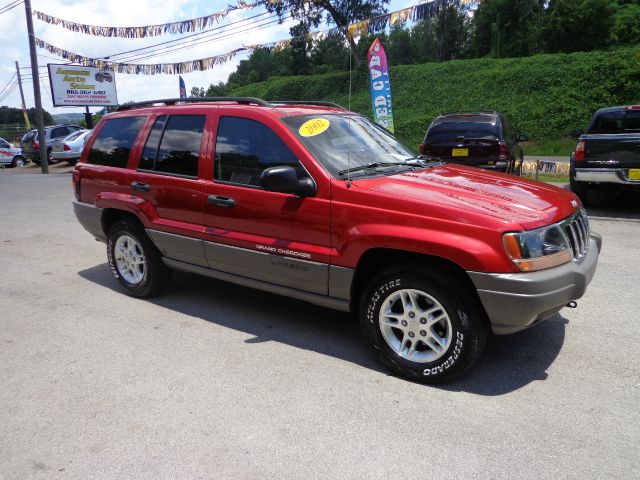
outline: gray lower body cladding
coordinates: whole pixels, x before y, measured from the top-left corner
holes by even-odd
[[[597,260],[601,246],[601,237],[591,233],[588,253],[580,264],[573,262],[550,269],[527,273],[499,274],[475,272],[467,272],[472,280],[491,323],[492,330],[497,334],[510,334],[524,329],[555,314],[570,302],[581,298],[595,273]]]

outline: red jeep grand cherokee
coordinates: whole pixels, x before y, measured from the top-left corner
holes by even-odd
[[[94,237],[107,243],[108,262],[114,276],[128,294],[139,297],[154,295],[167,286],[172,269],[188,271],[358,314],[365,338],[381,361],[396,374],[425,383],[444,382],[462,373],[479,357],[490,329],[498,335],[519,331],[552,315],[583,294],[595,271],[602,239],[589,231],[588,218],[573,193],[539,183],[459,165],[431,162],[417,157],[372,121],[334,105],[320,102],[269,102],[251,98],[203,98],[128,105],[102,118],[86,143],[82,156],[73,173],[76,217]]]

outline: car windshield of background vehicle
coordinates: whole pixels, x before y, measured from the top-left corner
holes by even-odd
[[[392,164],[416,158],[417,154],[407,147],[403,145],[384,129],[364,117],[355,115],[327,114],[286,117],[282,119],[286,126],[291,130],[307,149],[330,174],[337,178],[344,178],[339,172],[357,167],[373,164]],[[354,172],[354,175],[376,175],[392,173],[387,169],[383,171],[370,169]],[[403,165],[395,165],[393,170],[402,169]]]
[[[431,126],[428,131],[425,139],[425,143],[432,143],[445,142],[468,139],[495,139],[499,137],[498,126],[494,123],[474,121],[461,121],[459,122],[448,122],[436,124]]]

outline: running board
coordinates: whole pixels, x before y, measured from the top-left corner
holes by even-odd
[[[162,260],[167,266],[174,269],[197,274],[232,283],[292,298],[339,311],[350,312],[350,301],[303,291],[294,288],[286,287],[241,276],[183,262],[163,257]]]

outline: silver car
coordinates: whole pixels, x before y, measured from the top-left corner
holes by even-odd
[[[19,167],[23,166],[26,162],[24,157],[20,148],[15,147],[4,139],[0,138],[0,164],[5,165],[3,166]]]
[[[64,160],[73,165],[77,162],[80,157],[86,138],[91,131],[92,130],[80,130],[61,139],[53,140],[51,156],[56,162]]]

